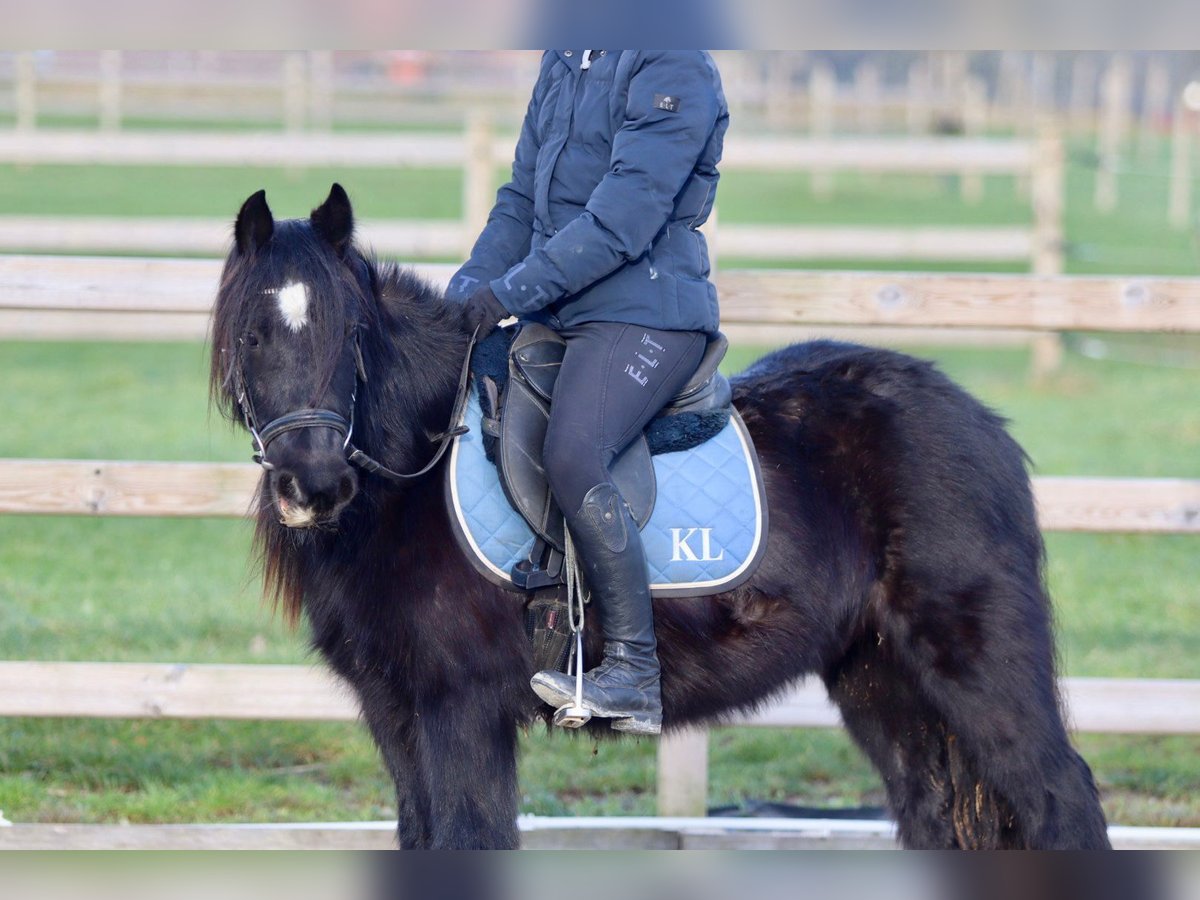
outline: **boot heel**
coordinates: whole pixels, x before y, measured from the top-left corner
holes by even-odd
[[[661,717],[647,716],[632,716],[630,717],[612,719],[610,725],[613,730],[636,735],[659,735],[661,731]]]

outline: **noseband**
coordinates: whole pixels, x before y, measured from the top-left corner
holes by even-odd
[[[446,430],[430,439],[438,445],[433,458],[420,470],[410,473],[395,472],[352,445],[355,409],[359,386],[368,381],[361,349],[358,328],[352,331],[356,370],[355,386],[350,398],[349,417],[325,408],[303,408],[286,413],[259,427],[242,366],[241,353],[232,369],[236,399],[246,426],[252,437],[254,450],[252,459],[269,472],[275,466],[266,458],[270,442],[284,433],[309,428],[331,428],[344,437],[343,446],[347,461],[369,473],[379,475],[393,482],[402,482],[418,478],[428,473],[441,459],[453,438],[468,432],[469,428],[459,424],[467,399],[471,357],[477,339],[478,327],[471,336],[461,371],[449,424]]]

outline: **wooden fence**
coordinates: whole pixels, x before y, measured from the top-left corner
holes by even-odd
[[[1033,224],[1029,227],[847,227],[728,224],[720,228],[721,253],[728,258],[755,259],[931,260],[985,263],[1024,262],[1039,274],[1057,274],[1063,269],[1063,148],[1059,138],[1044,136],[1035,140],[972,138],[729,138],[721,167],[724,173],[759,172],[811,173],[816,180],[840,171],[883,174],[983,176],[996,173],[1030,181]],[[496,173],[512,160],[513,138],[495,138],[487,118],[473,113],[462,134],[220,134],[153,132],[0,131],[0,163],[19,165],[105,165],[430,168],[462,170],[462,214],[459,220],[364,221],[359,232],[379,252],[407,259],[457,257],[467,254],[493,203]],[[33,216],[0,216],[0,250],[67,253],[81,252],[223,254],[229,239],[230,221],[207,219]]]
[[[1160,135],[1171,133],[1172,167],[1167,215],[1179,230],[1193,226],[1190,204],[1197,105],[1183,102],[1191,62],[1167,53],[1010,51],[973,54],[961,51],[934,51],[913,56],[902,78],[882,71],[897,64],[884,53],[864,55],[850,75],[837,73],[827,59],[795,51],[726,51],[716,53],[734,117],[753,131],[804,128],[810,135],[956,132],[972,138],[999,129],[1027,136],[1049,120],[1060,130],[1097,137],[1094,208],[1110,215],[1117,207],[1120,174],[1132,154],[1144,164]],[[32,52],[0,53],[0,114],[11,113],[18,131],[35,131],[41,114],[95,117],[102,131],[116,134],[130,115],[184,123],[189,119],[278,122],[291,134],[328,131],[336,121],[454,127],[466,110],[483,105],[506,122],[519,122],[538,65],[536,52],[484,52],[448,63],[430,58],[395,61],[398,70],[410,69],[413,77],[399,76],[377,55],[324,51],[259,54],[252,63],[210,52],[183,60],[133,64],[119,51],[101,51],[89,59],[39,59]],[[982,180],[968,169],[962,172],[961,193],[971,203],[981,196]],[[813,184],[824,192],[831,181],[817,172]]]
[[[1193,278],[1100,277],[737,270],[719,272],[723,327],[766,330],[771,342],[779,342],[791,327],[815,328],[841,326],[1019,330],[1049,332],[1073,329],[1116,332],[1200,332],[1200,283]],[[221,264],[211,260],[190,260],[17,256],[0,256],[0,336],[35,338],[199,338],[204,336]],[[419,265],[414,268],[433,281],[445,283],[454,267],[445,265]]]
[[[95,118],[103,129],[118,131],[129,119],[277,122],[291,130],[330,128],[336,122],[393,124],[398,121],[450,125],[466,106],[485,102],[519,118],[538,68],[537,51],[481,51],[469,55],[414,51],[395,53],[328,51],[246,53],[202,51],[123,52],[110,50],[87,53],[0,52],[0,113],[10,113],[21,128],[35,128],[40,119],[66,116]],[[726,94],[737,120],[789,129],[922,133],[953,126],[972,134],[987,128],[1026,129],[1040,117],[1053,116],[1075,129],[1091,131],[1108,118],[1152,132],[1171,116],[1171,103],[1192,73],[1183,53],[1003,51],[932,51],[913,55],[882,52],[861,55],[851,71],[836,71],[829,56],[801,51],[715,51]]]
[[[913,325],[952,328],[1014,328],[1042,332],[1076,327],[1099,331],[1200,333],[1200,280],[818,272],[729,271],[719,277],[725,323],[770,328],[776,340],[781,329],[797,325]],[[0,663],[0,715],[328,718],[353,718],[355,706],[327,674],[302,667],[9,662]],[[121,337],[200,338],[203,334],[220,267],[215,261],[196,260],[0,257],[0,336],[56,338]],[[0,514],[187,517],[245,515],[258,473],[250,463],[222,464],[0,459]],[[1045,530],[1200,534],[1200,480],[1043,477],[1034,480],[1041,524]],[[1076,727],[1084,730],[1200,734],[1200,681],[1067,679],[1064,686]],[[676,815],[702,813],[706,789],[707,737],[702,731],[664,737],[659,752],[660,811]],[[763,712],[740,720],[745,725],[836,727],[839,718],[819,687],[808,683]],[[448,266],[424,267],[431,280],[448,278]],[[239,688],[252,679],[257,688],[251,698]]]

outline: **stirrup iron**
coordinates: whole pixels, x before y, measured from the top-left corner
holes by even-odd
[[[580,583],[573,542],[569,533],[564,530],[565,552],[565,568],[569,617],[574,639],[568,671],[573,665],[575,672],[575,700],[556,709],[552,720],[554,725],[567,728],[577,729],[587,724],[593,716],[592,711],[584,706],[582,698],[584,669],[583,636],[585,616],[583,592]]]
[[[571,654],[576,674],[576,688],[574,702],[563,705],[556,710],[553,717],[553,724],[557,726],[574,729],[579,728],[588,723],[594,714],[582,704],[583,670],[582,619],[575,631],[575,644]]]

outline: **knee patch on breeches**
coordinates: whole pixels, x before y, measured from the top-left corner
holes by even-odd
[[[624,501],[617,489],[610,483],[602,483],[594,486],[587,492],[577,514],[577,527],[587,527],[590,532],[598,537],[607,549],[614,553],[619,553],[627,547],[628,537]]]

